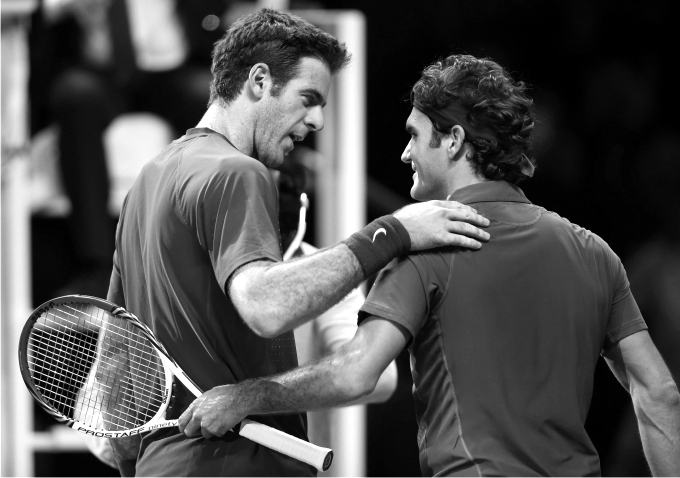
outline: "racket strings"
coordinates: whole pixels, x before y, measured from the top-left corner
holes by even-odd
[[[28,355],[34,381],[41,394],[62,414],[94,428],[110,431],[119,431],[140,426],[156,415],[166,398],[164,394],[165,373],[156,351],[148,339],[126,320],[113,317],[105,311],[89,304],[79,304],[78,308],[69,304],[62,304],[42,314],[36,323],[29,342]]]
[[[88,363],[93,361],[96,344],[96,338],[86,330],[76,334],[74,330],[61,326],[54,327],[53,324],[60,324],[53,318],[44,322],[48,327],[34,327],[28,350],[29,360],[33,360],[35,366],[33,376],[34,380],[45,397],[49,399],[62,414],[69,415],[68,404],[72,402],[78,388],[84,382],[85,376],[83,370],[89,367]],[[77,360],[69,359],[70,356],[77,356]]]
[[[49,364],[49,367],[44,367],[42,371],[48,375],[41,380],[40,375],[36,374],[35,379],[45,385],[45,391],[49,391],[48,387],[53,386],[55,392],[63,391],[64,384],[73,381],[80,383],[84,383],[96,356],[96,338],[91,335],[85,335],[73,328],[64,327],[63,321],[58,328],[52,325],[59,322],[55,319],[61,318],[52,312],[54,316],[51,320],[45,320],[40,329],[35,328],[33,332],[33,347],[30,347],[28,356],[38,365]],[[75,360],[68,357],[78,357]],[[82,340],[81,336],[87,338]],[[40,345],[36,347],[36,343]]]

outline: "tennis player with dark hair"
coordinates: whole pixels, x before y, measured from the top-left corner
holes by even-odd
[[[281,263],[276,186],[267,168],[277,167],[296,142],[324,126],[323,111],[332,78],[349,60],[349,53],[335,38],[295,16],[266,9],[239,19],[214,47],[210,106],[200,123],[146,164],[124,202],[116,235],[116,249],[108,299],[144,319],[189,377],[202,389],[285,371],[297,366],[293,329],[337,303],[361,282],[404,252],[449,244],[477,248],[490,236],[473,225],[484,226],[489,222],[467,206],[447,201],[415,204],[377,220],[339,244],[308,257]],[[158,429],[139,438],[116,439],[111,442],[122,474],[148,476],[308,476],[317,473],[312,467],[231,433],[215,439],[189,438],[175,429]],[[258,420],[305,440],[305,414],[298,412],[259,417]],[[177,417],[194,398],[178,383],[174,409],[168,418]]]
[[[621,383],[631,393],[648,462],[655,475],[680,475],[680,394],[665,364],[648,335],[647,328],[633,297],[620,260],[600,237],[530,202],[516,184],[534,173],[530,138],[534,122],[531,102],[522,83],[514,81],[496,62],[455,54],[426,68],[412,91],[412,111],[405,125],[411,138],[401,158],[415,170],[412,197],[423,200],[449,197],[474,207],[491,220],[489,231],[494,239],[477,251],[446,247],[399,257],[380,273],[359,315],[360,325],[353,340],[333,355],[290,372],[212,389],[195,401],[179,420],[186,436],[219,436],[246,415],[289,412],[333,406],[370,392],[384,367],[407,345],[411,354],[421,467],[423,475],[498,476],[587,476],[600,474],[599,457],[584,428],[590,402],[597,359],[602,354]]]

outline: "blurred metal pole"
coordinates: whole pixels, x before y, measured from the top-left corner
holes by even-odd
[[[21,378],[17,357],[17,347],[22,326],[32,309],[30,269],[30,205],[27,193],[28,171],[28,70],[29,58],[27,36],[30,15],[37,5],[37,0],[1,0],[2,18],[1,42],[2,64],[1,70],[2,168],[1,190],[2,206],[2,231],[1,235],[2,283],[1,323],[2,331],[2,463],[1,468],[3,476],[33,476],[34,464],[31,442],[33,431],[33,402]]]
[[[346,45],[353,58],[346,69],[334,77],[326,108],[324,129],[317,133],[317,147],[323,159],[317,167],[316,199],[318,206],[316,214],[316,246],[325,247],[345,238],[366,225],[366,100],[365,81],[366,71],[365,17],[360,11],[348,10],[301,10],[294,12],[333,35]],[[366,476],[366,406],[361,406],[335,408],[331,412],[331,441],[336,458],[330,470],[321,476]]]
[[[269,8],[281,11],[285,11],[289,9],[289,0],[257,0],[257,5],[258,9],[265,8]]]

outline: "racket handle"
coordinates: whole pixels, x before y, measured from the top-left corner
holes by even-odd
[[[326,471],[330,467],[333,457],[333,450],[321,447],[287,434],[279,430],[260,423],[245,419],[241,423],[239,434],[255,442],[315,467],[318,471]]]

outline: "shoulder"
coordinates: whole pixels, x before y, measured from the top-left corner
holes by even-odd
[[[245,189],[274,188],[274,182],[268,169],[261,162],[238,151],[225,140],[217,135],[206,135],[190,139],[183,151],[177,168],[177,179],[180,190],[185,192],[197,189],[203,191],[207,189],[241,188]]]
[[[441,294],[445,293],[451,274],[457,248],[441,248],[425,251],[419,251],[405,255],[394,260],[383,269],[375,283],[388,288],[395,288],[408,296],[415,294],[424,294],[429,297],[434,293]]]
[[[551,227],[564,235],[570,235],[582,242],[585,247],[600,251],[606,255],[618,258],[606,241],[602,237],[591,231],[574,223],[554,212],[541,207],[542,213],[542,219],[545,225]]]
[[[568,250],[583,263],[588,264],[592,267],[598,267],[603,266],[608,273],[609,278],[620,284],[627,282],[624,269],[620,258],[603,238],[590,230],[573,223],[557,214],[543,208],[542,227],[552,231],[556,240],[566,245]]]
[[[417,272],[423,278],[427,277],[433,279],[437,278],[447,280],[455,260],[456,254],[463,251],[457,247],[442,247],[439,248],[409,253],[404,259],[410,262],[414,266],[412,270]]]
[[[215,173],[228,174],[242,172],[255,172],[261,174],[268,173],[268,169],[259,161],[240,152],[222,138],[216,135],[197,136],[189,141],[182,154],[182,162],[188,168],[193,168],[196,173]]]

